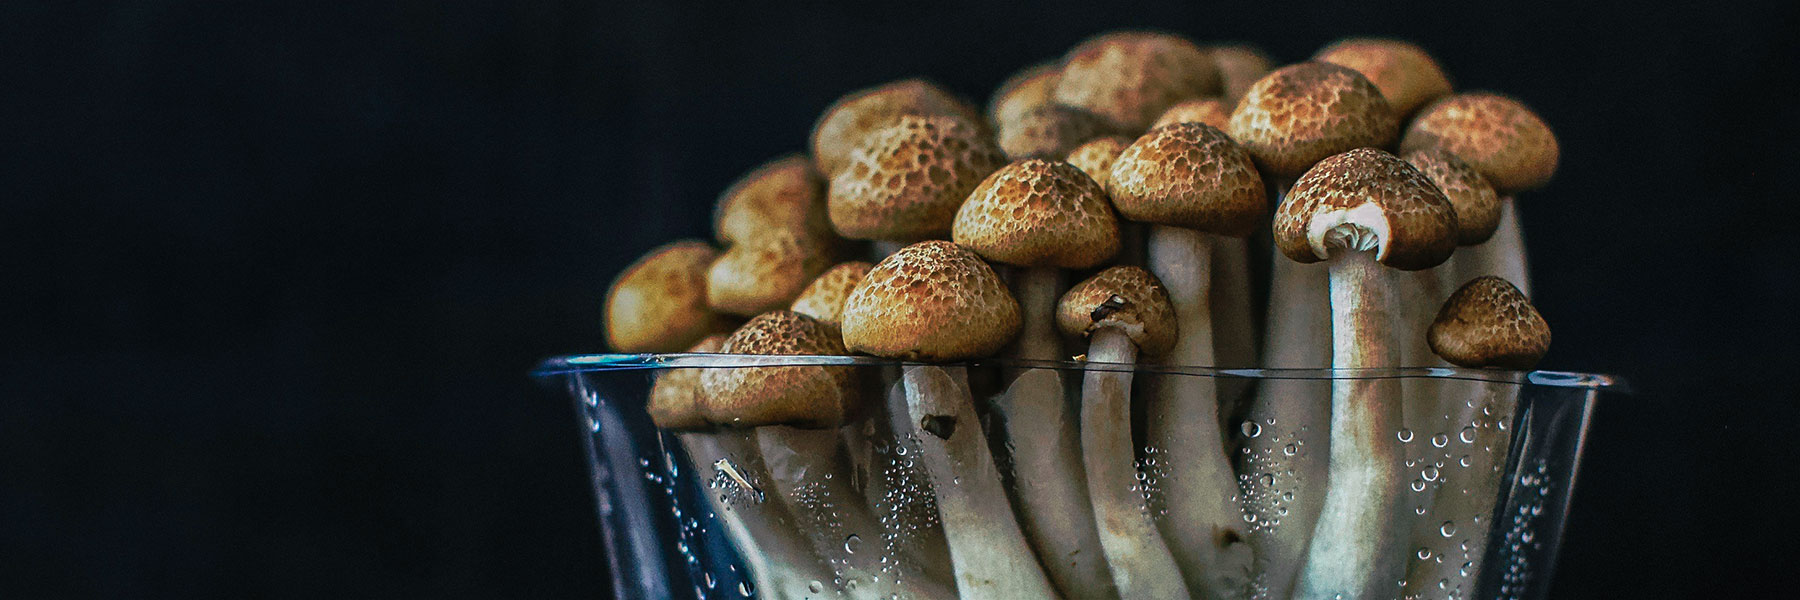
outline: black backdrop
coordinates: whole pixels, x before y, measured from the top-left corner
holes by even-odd
[[[1090,2],[998,9],[919,1],[882,7],[608,6],[601,2],[481,3],[141,2],[106,5],[19,1],[0,7],[0,301],[0,596],[593,596],[603,592],[602,563],[570,407],[525,378],[539,357],[600,349],[599,304],[609,277],[641,251],[674,236],[704,236],[709,203],[741,171],[802,146],[812,118],[840,92],[897,77],[924,74],[978,100],[1007,73],[1110,27],[1156,26],[1207,40],[1247,40],[1294,61],[1341,34],[1391,34],[1423,43],[1447,66],[1459,87],[1504,90],[1533,104],[1558,131],[1565,153],[1557,181],[1522,200],[1539,304],[1557,330],[1547,367],[1626,374],[1641,392],[1600,408],[1557,583],[1557,597],[1693,597],[1707,585],[1750,591],[1774,576],[1780,547],[1791,546],[1795,348],[1797,287],[1792,237],[1796,102],[1780,87],[1794,76],[1796,16],[1774,6],[1681,10],[1572,3],[1553,11],[1438,7],[1100,6]]]

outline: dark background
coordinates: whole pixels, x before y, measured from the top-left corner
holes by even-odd
[[[1605,401],[1598,413],[1556,589],[1559,598],[1727,596],[1765,586],[1792,536],[1797,295],[1792,182],[1796,161],[1795,13],[1771,5],[1686,10],[1570,3],[1548,12],[1438,6],[1311,8],[1060,5],[977,9],[927,1],[881,7],[607,6],[600,2],[306,2],[4,3],[0,13],[0,273],[0,596],[218,597],[590,597],[603,593],[602,564],[572,411],[562,397],[534,387],[525,372],[548,354],[600,350],[599,305],[610,277],[642,251],[674,236],[704,236],[710,203],[742,171],[803,146],[812,119],[839,93],[902,76],[927,75],[976,100],[1007,74],[1110,27],[1156,26],[1205,40],[1249,40],[1290,62],[1345,34],[1392,34],[1426,45],[1463,89],[1498,89],[1525,99],[1557,130],[1565,152],[1556,181],[1521,200],[1534,263],[1536,301],[1557,330],[1545,367],[1626,374],[1639,394]]]

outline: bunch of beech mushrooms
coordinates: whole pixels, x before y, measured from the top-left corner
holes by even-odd
[[[1467,598],[1479,575],[1516,398],[1511,386],[1432,378],[1373,377],[1395,367],[1531,368],[1549,346],[1548,326],[1530,304],[1515,194],[1545,184],[1556,168],[1559,146],[1546,124],[1519,100],[1493,93],[1455,90],[1438,64],[1416,45],[1387,39],[1350,39],[1328,46],[1307,61],[1280,67],[1251,46],[1203,46],[1166,33],[1114,32],[1085,41],[1059,60],[1025,69],[998,88],[984,111],[924,80],[900,80],[851,93],[827,108],[812,130],[809,154],[782,157],[752,170],[719,198],[712,241],[683,240],[652,250],[614,282],[605,311],[610,344],[619,352],[760,355],[867,355],[894,360],[849,367],[843,359],[664,370],[647,405],[656,424],[674,433],[711,487],[707,498],[765,596],[875,598]],[[1369,368],[1368,377],[1239,379],[1207,369]]]

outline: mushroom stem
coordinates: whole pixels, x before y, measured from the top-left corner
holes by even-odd
[[[1021,307],[1022,328],[1013,348],[1013,357],[1026,360],[1057,360],[1063,356],[1061,340],[1055,330],[1055,317],[1057,302],[1062,291],[1062,269],[1051,267],[1024,267],[1013,270],[1012,290]]]
[[[1463,446],[1460,453],[1468,457],[1466,466],[1459,462],[1439,469],[1444,474],[1435,495],[1425,505],[1429,510],[1414,529],[1412,540],[1415,545],[1445,549],[1455,547],[1464,548],[1466,556],[1443,556],[1441,560],[1420,560],[1412,562],[1407,573],[1406,597],[1424,597],[1443,580],[1452,591],[1461,584],[1464,596],[1470,595],[1479,577],[1511,441],[1511,423],[1520,390],[1517,384],[1469,381],[1455,387],[1473,386],[1475,390],[1459,389],[1455,396],[1461,403],[1451,422],[1469,428],[1453,433],[1449,443]],[[1461,539],[1460,545],[1446,542]]]
[[[1373,598],[1392,596],[1405,569],[1400,550],[1405,542],[1399,504],[1405,485],[1401,434],[1403,416],[1399,380],[1378,375],[1332,380],[1329,473],[1323,509],[1314,530],[1294,599]],[[1376,262],[1375,252],[1341,250],[1328,262],[1332,323],[1332,367],[1339,369],[1375,369],[1396,367],[1400,350],[1391,338],[1391,324],[1399,313],[1394,283],[1388,269]]]
[[[907,404],[915,434],[923,450],[921,457],[931,478],[956,574],[956,590],[963,599],[1030,597],[1054,598],[1056,593],[1029,549],[1008,502],[967,385],[966,372],[960,367],[908,365],[904,375]]]
[[[1109,598],[1118,597],[1103,555],[1096,552],[1101,543],[1092,515],[1094,511],[1087,494],[1088,484],[1081,460],[1077,421],[1065,403],[1062,373],[1053,369],[1023,369],[995,408],[1002,418],[1012,458],[1014,500],[1025,533],[1057,589],[1072,598]],[[1052,321],[1055,317],[1048,313],[1043,317]]]
[[[1255,550],[1261,582],[1269,598],[1288,598],[1324,501],[1327,479],[1330,407],[1328,395],[1320,393],[1318,381],[1273,378],[1261,380],[1245,419],[1260,426],[1261,434],[1244,440],[1245,453],[1239,471],[1247,475],[1246,506],[1259,523],[1270,524],[1253,529],[1249,540]],[[1272,254],[1270,299],[1266,320],[1263,367],[1279,369],[1324,368],[1330,365],[1330,316],[1326,297],[1327,269],[1324,265],[1298,263],[1277,253]],[[1292,181],[1275,186],[1284,197]]]
[[[865,498],[851,486],[851,469],[839,444],[839,432],[834,429],[803,429],[780,425],[757,428],[760,450],[775,488],[780,492],[815,549],[836,571],[835,583],[850,591],[852,597],[887,598],[891,594],[909,592],[919,598],[954,598],[950,589],[924,575],[924,568],[913,574],[905,568],[912,558],[889,554],[882,536],[884,529],[867,510]]]
[[[1486,242],[1458,250],[1454,285],[1458,285],[1484,275],[1495,275],[1512,282],[1521,292],[1529,296],[1531,292],[1527,266],[1527,256],[1522,236],[1516,202],[1512,196],[1501,197],[1501,209],[1498,226],[1493,235]]]
[[[1236,597],[1246,591],[1253,556],[1248,545],[1243,544],[1244,511],[1238,500],[1239,487],[1223,449],[1215,378],[1205,376],[1170,376],[1160,379],[1147,411],[1149,446],[1163,449],[1171,459],[1166,466],[1167,479],[1161,487],[1167,515],[1158,523],[1189,587],[1208,597]],[[1210,244],[1206,234],[1184,228],[1152,225],[1148,245],[1150,270],[1167,288],[1180,335],[1173,348],[1163,358],[1168,365],[1209,366],[1214,363],[1209,284]]]
[[[1255,366],[1260,340],[1252,314],[1254,302],[1252,298],[1247,241],[1241,238],[1222,236],[1210,236],[1212,241],[1211,298],[1210,315],[1214,325],[1214,344],[1218,367],[1243,368]],[[1223,431],[1229,431],[1230,420],[1239,413],[1241,403],[1246,402],[1251,380],[1243,378],[1228,378],[1218,382],[1221,425]]]
[[[1190,598],[1180,570],[1151,518],[1137,475],[1130,417],[1132,370],[1089,369],[1085,371],[1081,412],[1081,440],[1088,495],[1092,498],[1093,520],[1097,523],[1099,540],[1120,598],[1132,599]],[[1116,363],[1129,365],[1136,362],[1137,348],[1125,332],[1116,327],[1102,327],[1091,334],[1088,356],[1089,363]]]
[[[758,486],[767,485],[771,479],[749,431],[726,430],[712,433],[676,433],[698,473],[711,473],[717,478],[709,481],[704,496],[749,570],[752,583],[763,593],[777,598],[807,594],[813,582],[831,582],[832,574],[799,531],[783,503],[765,497],[765,491]]]

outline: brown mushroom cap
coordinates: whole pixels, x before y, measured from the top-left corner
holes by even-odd
[[[824,179],[815,171],[811,159],[797,154],[783,157],[762,165],[744,176],[721,195],[714,215],[714,230],[718,241],[728,244],[750,240],[769,230],[783,230],[806,234],[815,238],[833,235],[826,212]]]
[[[987,113],[990,123],[998,127],[1015,120],[1029,110],[1052,102],[1052,93],[1060,73],[1060,65],[1054,62],[1047,62],[1028,67],[1012,75],[997,88],[990,100]]]
[[[1108,177],[1107,190],[1120,214],[1127,219],[1188,228],[1221,235],[1244,237],[1255,231],[1268,211],[1264,184],[1249,154],[1218,129],[1196,123],[1179,123],[1152,130],[1134,142],[1115,160]]]
[[[1173,105],[1159,117],[1153,125],[1153,129],[1176,123],[1188,122],[1201,123],[1222,130],[1226,129],[1231,113],[1231,105],[1218,98],[1200,98],[1187,100]]]
[[[1329,63],[1305,62],[1275,70],[1252,86],[1233,111],[1227,133],[1250,152],[1263,173],[1278,177],[1296,177],[1324,157],[1361,147],[1386,147],[1394,140],[1398,126],[1397,116],[1375,85],[1354,70]]]
[[[1089,268],[1112,258],[1120,250],[1120,227],[1103,189],[1080,169],[1066,162],[1028,159],[1012,163],[989,176],[971,195],[955,216],[952,240],[991,261],[1028,267]]]
[[[1246,45],[1233,44],[1210,46],[1204,49],[1213,58],[1220,75],[1223,99],[1230,103],[1236,103],[1253,84],[1273,69],[1273,61],[1268,55],[1258,48]]]
[[[1110,136],[1091,140],[1074,149],[1065,160],[1083,171],[1104,188],[1108,185],[1112,165],[1123,151],[1133,143],[1133,138],[1118,136]]]
[[[710,425],[699,403],[701,368],[670,368],[662,371],[654,382],[647,405],[647,411],[658,428],[680,431],[702,430]],[[727,337],[723,334],[715,334],[707,337],[685,351],[689,353],[715,353],[721,350]]]
[[[1314,59],[1347,67],[1358,71],[1378,87],[1397,115],[1409,115],[1423,104],[1451,93],[1451,85],[1445,73],[1433,58],[1417,45],[1399,40],[1375,38],[1350,38],[1334,43],[1319,51]]]
[[[673,352],[687,347],[708,334],[730,330],[730,322],[707,306],[707,270],[718,254],[711,246],[699,240],[680,240],[654,249],[627,268],[612,283],[605,302],[606,333],[609,345],[617,352]]]
[[[875,130],[885,127],[900,115],[943,115],[954,116],[978,125],[982,117],[976,109],[934,84],[923,79],[906,79],[852,92],[837,101],[824,112],[814,126],[811,137],[811,151],[822,174],[829,178],[850,163],[850,152],[862,145],[863,139]]]
[[[851,152],[851,162],[832,179],[828,200],[829,218],[839,234],[847,238],[907,241],[948,236],[957,208],[980,181],[1005,162],[997,146],[974,125],[956,117],[907,115],[867,135],[862,146]]]
[[[1277,212],[1274,224],[1275,243],[1284,255],[1303,264],[1329,259],[1332,246],[1355,251],[1375,251],[1379,263],[1403,270],[1420,270],[1441,264],[1454,251],[1457,232],[1456,215],[1448,199],[1424,174],[1390,153],[1370,148],[1362,148],[1329,157],[1317,164],[1300,177]]]
[[[844,342],[853,351],[906,360],[951,361],[990,355],[1012,341],[1021,326],[1020,306],[990,266],[968,250],[948,241],[926,241],[903,248],[882,260],[853,291],[843,310]]]
[[[815,365],[702,369],[702,408],[713,423],[735,427],[754,427],[768,425],[787,425],[806,428],[836,427],[846,422],[856,398],[852,367]],[[753,318],[731,335],[720,349],[722,353],[760,355],[842,355],[846,352],[837,330],[804,315],[788,311],[773,311]]]
[[[1086,110],[1055,104],[1045,104],[1027,110],[1009,121],[1001,122],[998,139],[999,146],[1009,159],[1032,158],[1061,159],[1071,150],[1087,140],[1111,133],[1111,129],[1105,119]]]
[[[1426,175],[1448,198],[1455,211],[1458,227],[1457,243],[1460,247],[1484,243],[1496,230],[1500,222],[1501,202],[1491,184],[1471,166],[1446,151],[1436,148],[1409,152],[1402,158]]]
[[[1555,172],[1560,154],[1558,142],[1548,125],[1530,109],[1515,99],[1493,93],[1465,93],[1444,98],[1424,108],[1407,129],[1400,145],[1402,152],[1434,147],[1445,149],[1471,165],[1492,183],[1502,195],[1543,186]]]
[[[1152,355],[1162,354],[1172,348],[1178,336],[1178,324],[1171,301],[1160,280],[1144,269],[1133,266],[1114,266],[1100,272],[1070,289],[1060,300],[1056,317],[1058,328],[1067,336],[1085,336],[1102,327],[1117,327],[1129,337],[1142,353]]]
[[[1211,57],[1187,40],[1174,35],[1146,32],[1114,32],[1093,38],[1075,47],[1066,57],[1054,93],[1055,101],[1090,111],[1107,119],[1115,129],[1122,131],[1140,131],[1145,129],[1168,107],[1184,99],[1219,93],[1218,70]]]
[[[790,310],[809,316],[834,327],[841,327],[841,315],[845,302],[850,294],[874,266],[870,263],[859,261],[838,263],[814,279],[792,303]]]
[[[1520,290],[1503,278],[1487,275],[1469,281],[1451,295],[1427,332],[1428,342],[1434,353],[1453,364],[1470,368],[1497,367],[1524,370],[1533,368],[1547,351],[1551,340],[1551,333],[1545,320]]]
[[[707,271],[706,299],[709,306],[720,312],[743,316],[751,316],[771,310],[787,307],[811,281],[832,264],[834,258],[830,244],[807,238],[789,231],[768,230],[751,239],[735,244],[718,258]]]

